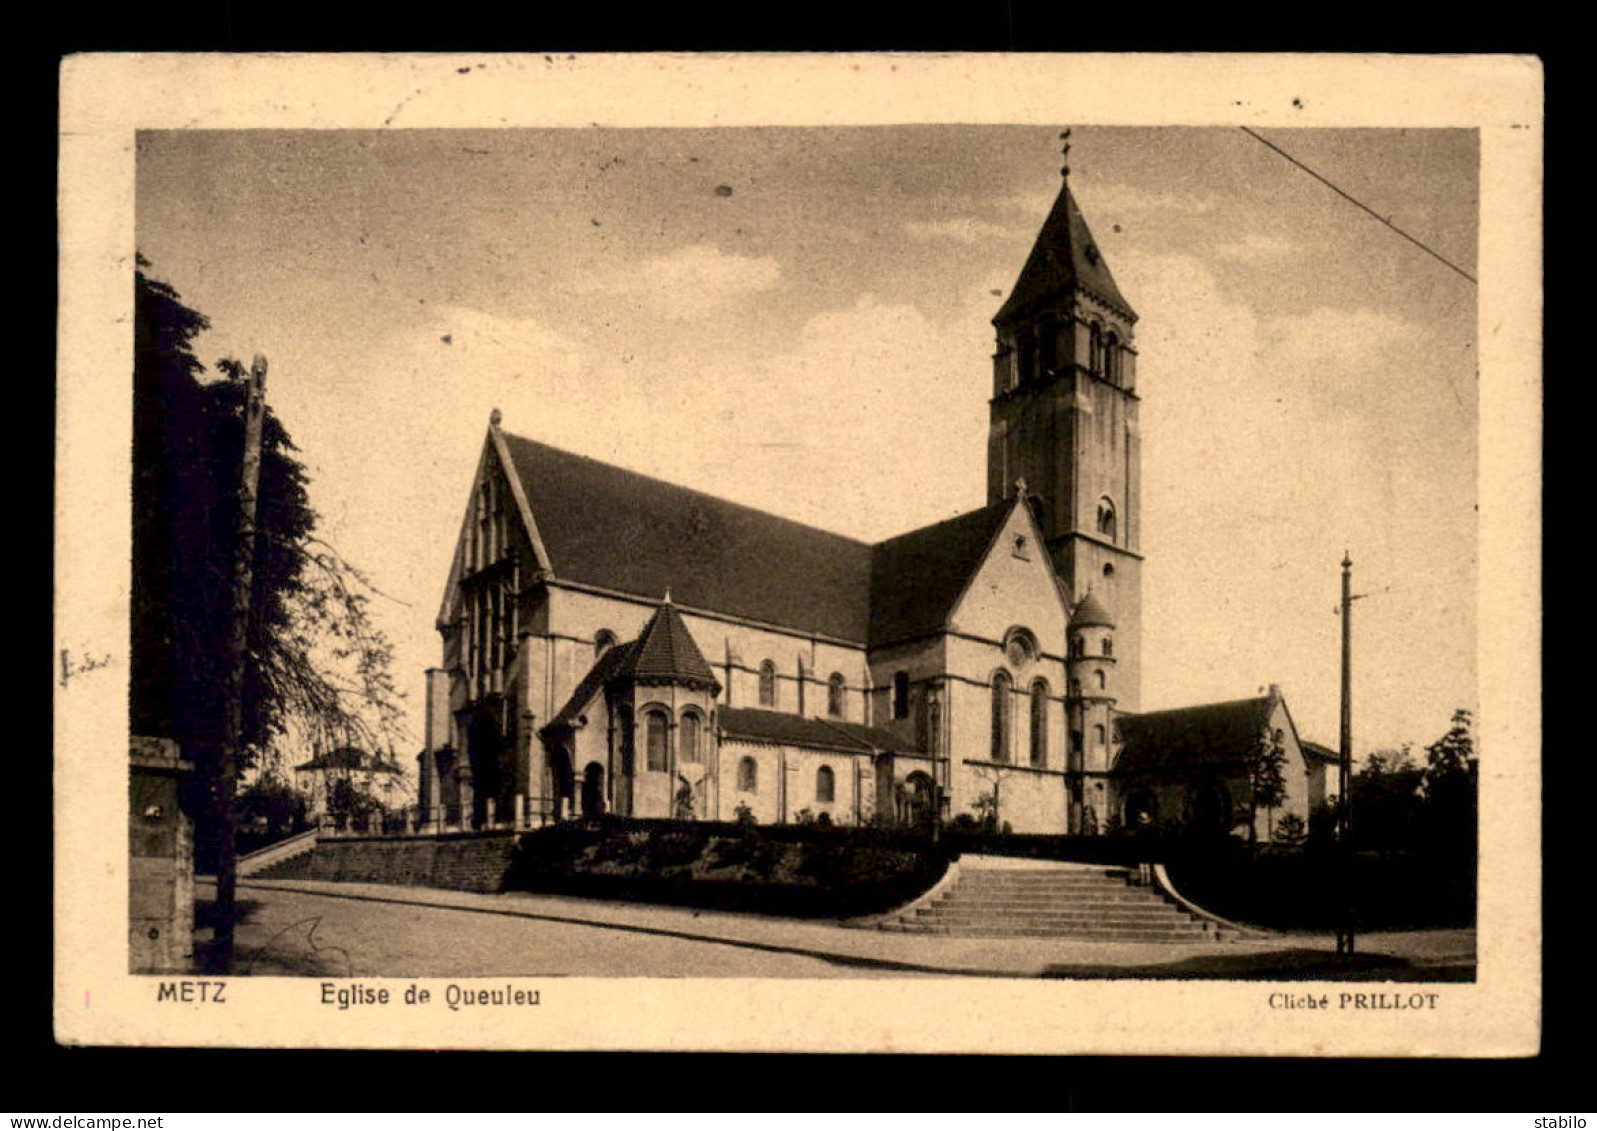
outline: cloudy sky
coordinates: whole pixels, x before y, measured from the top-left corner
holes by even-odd
[[[150,132],[138,136],[137,241],[152,270],[214,323],[198,344],[200,360],[268,355],[270,400],[302,450],[328,537],[400,602],[378,602],[419,736],[421,671],[437,659],[433,623],[490,410],[501,408],[508,431],[872,541],[982,505],[993,316],[1019,269],[1059,186],[1057,129],[932,126],[830,129]],[[1336,745],[1339,564],[1345,549],[1356,563],[1355,698],[1356,749],[1433,741],[1455,707],[1476,705],[1476,287],[1237,129],[1075,128],[1071,184],[1122,291],[1136,308],[1144,455],[1144,707],[1151,709],[1243,696],[1280,682],[1304,737]],[[1473,130],[1275,130],[1264,134],[1471,275],[1476,252],[1478,146]]]

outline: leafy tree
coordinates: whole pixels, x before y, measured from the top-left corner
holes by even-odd
[[[1472,717],[1469,711],[1459,707],[1453,714],[1450,728],[1440,739],[1426,747],[1426,764],[1422,778],[1426,830],[1432,846],[1445,852],[1474,851],[1478,800],[1478,765],[1471,732]]]
[[[1414,764],[1410,747],[1406,745],[1396,750],[1384,749],[1371,752],[1351,780],[1352,804],[1352,836],[1356,844],[1366,848],[1387,849],[1411,848],[1419,815],[1421,772]]]
[[[1303,818],[1295,813],[1287,813],[1274,831],[1273,840],[1277,843],[1293,848],[1300,846],[1304,843],[1308,835],[1307,825]]]
[[[219,789],[230,666],[228,648],[246,398],[243,366],[225,358],[209,373],[193,354],[194,339],[210,326],[205,316],[186,306],[172,286],[148,276],[142,256],[135,275],[135,323],[131,707],[134,732],[173,737],[195,766],[190,801],[196,816],[198,865],[210,868],[220,822],[238,819],[238,809],[224,811]],[[264,415],[244,688],[242,762],[291,736],[309,745],[390,748],[399,731],[399,695],[390,678],[391,647],[369,618],[370,582],[316,535],[318,517],[309,500],[308,480],[287,430],[269,407]]]
[[[1257,742],[1249,767],[1249,812],[1248,833],[1250,846],[1257,846],[1257,814],[1262,809],[1267,813],[1267,840],[1273,833],[1273,810],[1285,799],[1286,785],[1284,773],[1286,758],[1283,733],[1266,728]]]

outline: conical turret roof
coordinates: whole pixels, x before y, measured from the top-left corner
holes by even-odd
[[[667,597],[644,628],[611,678],[663,683],[677,683],[719,690],[719,683],[679,614]]]
[[[1076,607],[1071,617],[1070,628],[1079,628],[1094,626],[1114,627],[1114,620],[1100,600],[1089,590]]]
[[[1072,289],[1079,288],[1118,309],[1134,320],[1137,316],[1120,292],[1077,204],[1066,179],[1011,293],[993,320],[996,326],[1018,321]]]

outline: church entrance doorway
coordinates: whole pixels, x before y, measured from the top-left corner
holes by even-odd
[[[935,790],[931,777],[920,771],[914,771],[905,778],[906,823],[913,827],[922,827],[931,823],[935,814]]]
[[[1157,805],[1153,793],[1146,789],[1139,789],[1130,794],[1126,802],[1125,817],[1125,827],[1131,831],[1143,831],[1152,830],[1157,824]]]
[[[465,814],[472,828],[486,828],[494,818],[493,804],[500,794],[503,781],[502,762],[505,744],[501,730],[491,713],[482,711],[473,718],[467,733],[467,753],[472,793],[470,813]]]
[[[604,767],[596,762],[591,762],[584,768],[581,790],[581,812],[584,817],[599,817],[605,812]]]

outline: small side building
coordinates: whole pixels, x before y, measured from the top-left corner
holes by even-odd
[[[340,809],[338,793],[348,789],[355,796],[363,795],[377,801],[385,811],[408,805],[410,792],[404,772],[398,765],[353,747],[343,747],[326,753],[319,753],[310,760],[294,767],[294,787],[306,800],[306,819],[313,824],[323,823],[332,812]]]
[[[1117,750],[1112,781],[1120,802],[1119,815],[1126,828],[1187,829],[1247,835],[1250,819],[1259,842],[1269,841],[1282,818],[1291,813],[1307,824],[1326,803],[1326,762],[1305,750],[1278,686],[1272,684],[1267,696],[1117,717],[1115,721]],[[1261,750],[1273,746],[1280,749],[1283,798],[1274,807],[1254,806],[1253,772]]]

